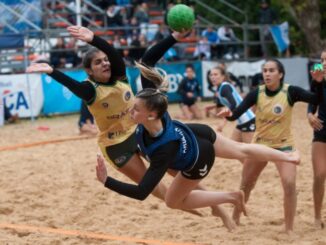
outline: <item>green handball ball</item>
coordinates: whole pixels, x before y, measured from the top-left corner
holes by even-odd
[[[194,23],[195,19],[194,13],[192,9],[186,5],[182,4],[177,4],[169,10],[167,17],[167,21],[170,28],[173,30],[180,32],[184,29],[187,30],[191,29]]]

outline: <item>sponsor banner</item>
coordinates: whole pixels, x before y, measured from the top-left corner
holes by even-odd
[[[44,98],[44,103],[43,112],[45,115],[54,114],[63,114],[68,113],[79,112],[81,104],[81,100],[76,96],[67,88],[52,78],[44,74],[42,76]],[[75,71],[69,71],[63,72],[67,75],[78,81],[84,81],[87,77],[86,73],[82,70],[77,70]]]
[[[184,75],[187,64],[192,64],[194,68],[196,76],[201,86],[202,86],[202,73],[201,62],[194,62],[190,63],[178,63],[160,64],[155,67],[161,73],[166,76],[169,82],[169,88],[167,94],[170,102],[175,102],[180,100],[180,96],[177,92],[178,87],[182,80]],[[139,70],[135,68],[127,67],[127,73],[128,79],[134,92],[140,91],[142,88],[140,79]]]
[[[19,117],[26,117],[37,116],[39,115],[43,105],[43,93],[42,89],[41,76],[38,74],[32,74],[28,75],[24,74],[17,75],[0,75],[0,92],[4,99],[4,103],[9,109],[12,114],[18,113]]]

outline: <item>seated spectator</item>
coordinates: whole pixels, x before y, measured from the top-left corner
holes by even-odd
[[[133,35],[132,40],[130,44],[131,47],[130,52],[130,57],[134,60],[139,60],[142,56],[146,50],[147,48],[147,43],[146,39],[144,35]]]
[[[196,44],[196,48],[194,52],[194,58],[199,59],[206,59],[206,60],[211,58],[211,44],[208,42],[207,37],[203,36],[204,37],[201,37],[199,42]]]
[[[165,38],[168,34],[168,33],[164,25],[160,25],[159,28],[159,30],[155,33],[153,41],[156,42],[158,42]]]
[[[217,32],[218,36],[219,39],[222,44],[224,43],[224,46],[222,47],[224,51],[223,54],[225,59],[238,59],[239,57],[238,53],[237,52],[237,45],[233,43],[234,44],[229,44],[227,43],[237,42],[238,40],[235,35],[232,29],[226,26],[221,26],[218,30]]]
[[[209,44],[210,44],[211,54],[212,58],[216,57],[217,58],[221,58],[221,48],[217,45],[221,42],[220,41],[217,34],[216,30],[214,30],[212,26],[208,26],[207,29],[204,30],[201,35],[202,37],[206,37]]]

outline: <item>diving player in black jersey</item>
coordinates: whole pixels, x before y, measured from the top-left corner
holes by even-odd
[[[166,81],[159,73],[152,68],[137,63],[143,77],[153,82],[156,88],[147,88],[137,93],[134,105],[131,111],[131,117],[138,124],[136,132],[137,143],[141,152],[151,164],[140,183],[136,185],[125,183],[108,176],[103,159],[99,156],[96,170],[98,180],[108,188],[120,194],[140,200],[146,199],[168,170],[172,169],[178,172],[168,189],[165,198],[166,206],[175,209],[193,209],[217,205],[223,203],[233,203],[237,210],[245,213],[242,192],[218,192],[202,190],[195,190],[202,179],[207,176],[215,160],[215,156],[230,159],[257,159],[261,161],[273,160],[290,162],[295,164],[299,163],[299,155],[281,152],[262,145],[241,143],[233,141],[215,133],[209,126],[201,124],[185,124],[171,119],[167,111],[168,105],[167,97],[163,92]]]

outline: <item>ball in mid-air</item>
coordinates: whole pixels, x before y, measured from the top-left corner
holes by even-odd
[[[177,4],[169,10],[167,17],[167,22],[169,26],[171,29],[179,32],[183,30],[187,30],[191,29],[194,23],[195,19],[194,13],[192,9],[186,5],[182,4]]]

